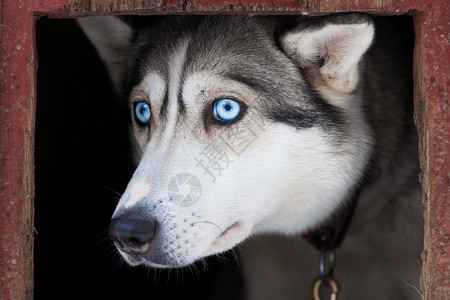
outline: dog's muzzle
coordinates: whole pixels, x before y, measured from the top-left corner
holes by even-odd
[[[112,219],[108,231],[109,236],[114,242],[118,249],[128,254],[146,254],[150,249],[150,243],[155,234],[156,225],[156,221],[154,220],[142,218],[136,218],[136,215],[131,213],[129,214],[123,214]]]

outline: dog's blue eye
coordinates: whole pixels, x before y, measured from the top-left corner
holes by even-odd
[[[216,119],[222,121],[232,121],[238,117],[240,113],[241,109],[239,103],[233,100],[229,99],[220,99],[215,102],[214,107],[213,114],[215,118]]]
[[[135,106],[135,117],[137,122],[142,125],[146,125],[149,124],[151,116],[150,106],[145,102],[138,102]]]

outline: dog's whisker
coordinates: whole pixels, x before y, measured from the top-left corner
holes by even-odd
[[[211,221],[206,220],[204,221],[198,221],[191,223],[193,224],[204,223],[208,223],[213,225],[218,228],[220,232],[223,232],[223,230],[215,223]]]
[[[120,197],[116,199],[120,199],[122,196],[122,194],[121,194],[112,188],[111,188],[107,186],[105,186],[105,188],[112,192],[116,194],[116,196]]]
[[[421,299],[425,299],[424,295],[422,294],[418,288],[413,285],[409,283],[404,279],[401,280],[407,285],[407,286],[411,288],[416,292],[417,292],[418,295],[420,295]]]
[[[103,231],[105,232],[100,233],[97,238],[101,239],[97,242],[97,246],[101,246],[99,245],[109,242],[110,240],[109,236],[107,235],[107,231]]]

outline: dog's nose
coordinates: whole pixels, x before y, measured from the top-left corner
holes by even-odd
[[[137,219],[122,217],[113,218],[110,224],[108,232],[109,236],[120,250],[126,253],[133,254],[131,253],[139,254],[143,254],[148,252],[150,248],[150,243],[155,233],[156,221],[147,219]]]

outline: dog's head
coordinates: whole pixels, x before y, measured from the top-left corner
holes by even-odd
[[[187,265],[200,258],[229,249],[256,232],[278,232],[290,234],[304,231],[325,220],[346,199],[360,177],[370,155],[371,141],[367,127],[361,113],[359,89],[361,58],[370,45],[373,37],[373,22],[365,15],[349,14],[328,17],[291,19],[241,16],[167,17],[136,29],[117,17],[93,17],[81,19],[79,23],[97,48],[108,69],[117,88],[128,100],[132,118],[132,128],[139,164],[114,213],[109,232],[126,261],[133,265],[140,264],[161,267],[175,267]]]

